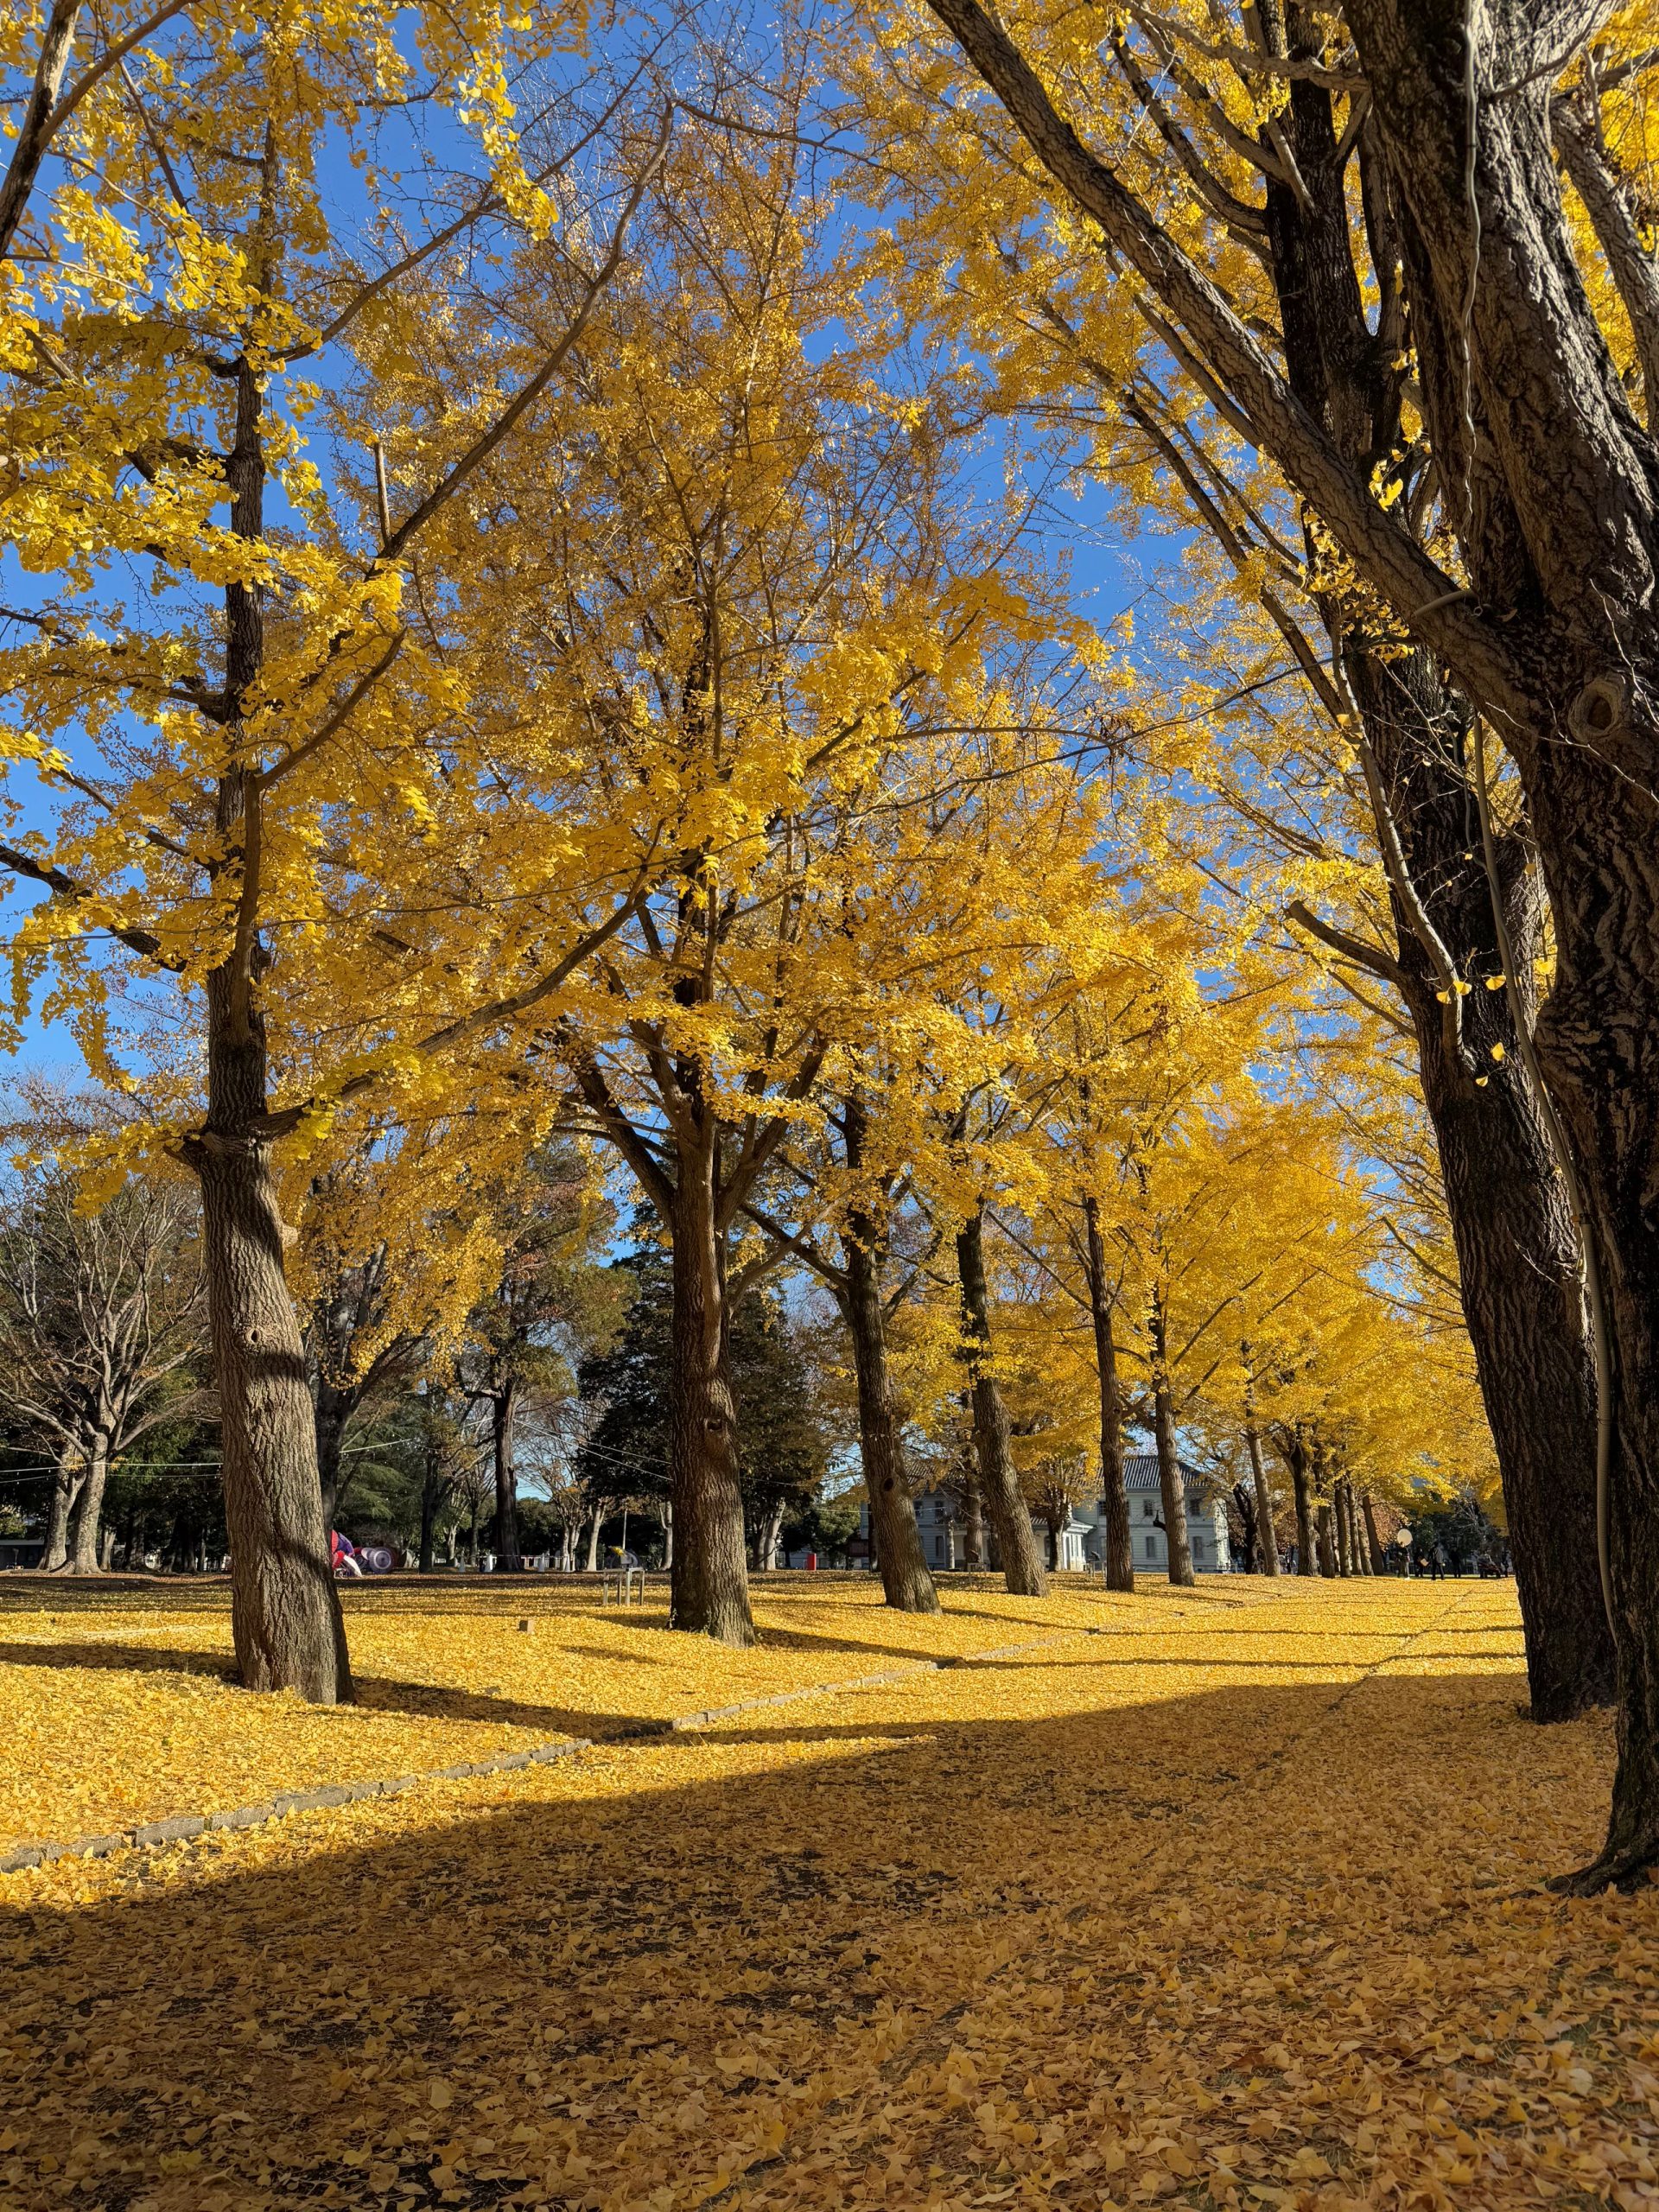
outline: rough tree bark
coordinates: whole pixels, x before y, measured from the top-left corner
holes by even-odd
[[[729,1377],[724,1241],[716,1222],[715,1139],[710,1132],[701,1143],[682,1145],[673,1198],[669,1465],[677,1540],[671,1578],[671,1625],[741,1647],[754,1641],[747,1581],[745,1521],[737,1471],[735,1404]]]
[[[1376,1576],[1385,1575],[1389,1571],[1386,1548],[1382,1543],[1377,1531],[1374,1501],[1368,1490],[1362,1494],[1361,1503],[1371,1571]]]
[[[1332,1529],[1332,1506],[1329,1501],[1321,1501],[1317,1507],[1317,1529],[1319,1574],[1325,1579],[1334,1579],[1338,1573]]]
[[[969,1368],[975,1440],[981,1501],[996,1536],[1006,1586],[1012,1594],[1039,1596],[1046,1593],[1046,1581],[1032,1522],[1012,1458],[1009,1423],[999,1386],[988,1366],[992,1341],[984,1262],[982,1208],[969,1217],[957,1238],[966,1359]]]
[[[1262,1572],[1268,1577],[1278,1577],[1281,1568],[1273,1514],[1273,1502],[1255,1420],[1252,1411],[1246,1422],[1246,1440],[1250,1463],[1262,1556]]]
[[[965,1473],[963,1501],[963,1567],[973,1571],[980,1571],[985,1564],[985,1531],[979,1483],[970,1467]]]
[[[1091,1192],[1083,1198],[1086,1240],[1086,1271],[1096,1355],[1099,1397],[1099,1445],[1105,1551],[1104,1580],[1108,1589],[1132,1593],[1135,1588],[1129,1507],[1125,1486],[1122,1395],[1117,1370],[1113,1306],[1097,1200]]]
[[[491,1395],[494,1487],[494,1503],[491,1541],[499,1565],[517,1566],[518,1556],[514,1428],[519,1393],[518,1381],[511,1380]]]
[[[1154,1426],[1168,1560],[1168,1580],[1177,1586],[1192,1587],[1195,1581],[1185,1509],[1184,1482],[1178,1456],[1173,1401],[1168,1375],[1166,1315],[1160,1292],[1154,1289],[1149,1316],[1149,1332],[1151,1337]]]
[[[854,1206],[848,1217],[843,1279],[835,1286],[853,1344],[861,1451],[875,1559],[887,1607],[908,1612],[938,1613],[938,1594],[925,1556],[910,1484],[887,1363],[881,1273],[882,1226],[867,1209]],[[842,1122],[848,1166],[855,1174],[864,1167],[867,1150],[868,1114],[859,1097],[848,1096]]]
[[[233,1640],[242,1681],[251,1689],[293,1688],[315,1703],[346,1701],[353,1695],[344,1630],[321,1508],[314,1416],[300,1328],[285,1280],[285,1238],[264,1124],[268,1109],[265,1028],[257,1001],[257,972],[264,962],[255,936],[237,943],[206,978],[207,1116],[185,1150],[200,1186],[211,1341],[220,1411],[223,1488],[232,1560]],[[264,466],[257,373],[245,359],[237,371],[236,440],[227,467],[233,531],[245,539],[263,535]],[[226,696],[238,702],[256,680],[263,661],[263,615],[257,588],[235,584],[227,588]],[[217,805],[218,830],[247,880],[257,880],[257,793],[238,766],[220,778]]]
[[[1516,1052],[1509,995],[1478,990],[1449,1007],[1446,975],[1405,903],[1407,886],[1460,982],[1501,972],[1485,865],[1470,828],[1469,702],[1451,688],[1435,655],[1373,652],[1331,601],[1320,605],[1375,762],[1379,834],[1396,838],[1405,882],[1391,880],[1393,982],[1408,1012],[1459,1259],[1459,1285],[1516,1545],[1533,1717],[1561,1720],[1611,1695],[1612,1652],[1601,1605],[1595,1549],[1594,1382],[1579,1291],[1579,1240]],[[1368,322],[1354,258],[1352,222],[1332,91],[1306,77],[1290,85],[1281,128],[1297,167],[1300,188],[1269,176],[1263,201],[1290,387],[1355,469],[1370,471],[1399,439],[1399,384],[1388,357],[1404,340],[1409,308],[1392,275],[1402,248],[1376,134],[1363,131],[1357,147],[1370,245],[1389,271],[1375,331]],[[1529,999],[1532,960],[1544,950],[1536,878],[1517,837],[1508,838],[1500,861],[1510,930]],[[1307,60],[1324,35],[1306,10],[1268,0],[1269,38],[1287,54]],[[1360,1571],[1347,1503],[1339,1555]]]
[[[71,1470],[60,1462],[54,1472],[48,1500],[48,1514],[39,1571],[52,1573],[62,1572],[68,1560],[68,1532],[71,1510],[79,1496],[84,1478],[84,1464]]]
[[[1315,1556],[1310,1470],[1311,1451],[1308,1441],[1299,1427],[1279,1426],[1274,1432],[1275,1440],[1292,1480],[1297,1531],[1297,1573],[1300,1577],[1312,1577],[1319,1572]]]
[[[108,1439],[97,1436],[88,1449],[86,1476],[76,1507],[73,1536],[68,1564],[69,1571],[79,1576],[101,1572],[99,1545],[101,1515],[109,1469]]]
[[[861,1452],[876,1559],[887,1606],[907,1612],[938,1613],[940,1608],[937,1589],[926,1564],[908,1480],[887,1360],[884,1315],[877,1255],[870,1243],[874,1225],[861,1216],[850,1219],[844,1310],[853,1346]]]

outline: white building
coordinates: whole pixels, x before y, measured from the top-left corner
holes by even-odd
[[[1128,1455],[1125,1461],[1125,1484],[1129,1506],[1132,1557],[1136,1573],[1167,1572],[1168,1554],[1157,1457],[1147,1453]],[[1224,1503],[1213,1484],[1194,1469],[1181,1462],[1192,1565],[1196,1573],[1230,1572],[1231,1553]],[[965,1532],[956,1502],[941,1491],[919,1496],[915,1504],[925,1556],[930,1567],[945,1571],[966,1563]],[[1058,1532],[1058,1566],[1062,1570],[1104,1572],[1103,1501],[1096,1497],[1073,1505],[1067,1524]],[[852,1555],[868,1558],[868,1516],[865,1508]],[[1047,1557],[1049,1530],[1046,1519],[1032,1516],[1041,1556]],[[995,1565],[992,1534],[987,1522],[983,1531],[988,1565]]]

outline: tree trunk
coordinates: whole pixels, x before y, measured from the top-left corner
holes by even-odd
[[[1251,1493],[1244,1484],[1233,1484],[1231,1493],[1235,1507],[1240,1517],[1244,1572],[1255,1571],[1259,1541],[1256,1507]]]
[[[1327,1579],[1334,1579],[1338,1573],[1332,1531],[1332,1506],[1328,1501],[1320,1501],[1317,1510],[1317,1533],[1319,1563],[1319,1573]]]
[[[671,1221],[672,1306],[671,1325],[669,1470],[677,1539],[671,1573],[670,1626],[740,1647],[754,1641],[747,1569],[745,1517],[737,1469],[735,1407],[729,1376],[723,1239],[717,1228],[715,1191],[715,1139],[710,1129],[681,1150]]]
[[[664,1553],[663,1567],[664,1572],[671,1571],[674,1561],[674,1527],[672,1502],[664,1501],[661,1509],[661,1523],[664,1533]]]
[[[423,1575],[431,1573],[435,1567],[435,1535],[437,1503],[429,1484],[423,1484],[421,1499],[418,1570]]]
[[[1253,1415],[1246,1423],[1246,1441],[1251,1466],[1262,1573],[1276,1578],[1281,1571],[1274,1520],[1272,1498],[1257,1427]]]
[[[970,1467],[965,1475],[963,1491],[963,1563],[965,1570],[978,1571],[982,1568],[985,1560],[985,1530],[978,1481]]]
[[[903,1443],[893,1403],[886,1354],[885,1320],[873,1222],[856,1214],[849,1219],[844,1311],[853,1346],[861,1452],[874,1543],[887,1606],[906,1612],[938,1613],[940,1609],[937,1590],[926,1564],[904,1459]]]
[[[194,1154],[201,1187],[210,1325],[220,1414],[225,1508],[232,1560],[233,1639],[243,1682],[254,1689],[291,1688],[320,1705],[349,1701],[352,1693],[343,1624],[333,1576],[316,1463],[314,1409],[306,1381],[301,1335],[284,1278],[283,1229],[266,1143],[236,1131],[264,1108],[263,1043],[233,1043],[222,1007],[213,1021],[209,1121]],[[224,997],[223,977],[209,980],[210,997]]]
[[[600,1566],[599,1546],[606,1506],[605,1501],[601,1500],[594,1502],[588,1522],[586,1551],[586,1572],[596,1573]]]
[[[1153,1355],[1154,1428],[1168,1557],[1168,1580],[1176,1586],[1192,1587],[1195,1582],[1185,1501],[1184,1480],[1178,1457],[1173,1411],[1166,1367],[1166,1317],[1161,1294],[1154,1289],[1149,1320]]]
[[[284,1278],[285,1232],[272,1173],[270,1139],[258,1132],[268,1109],[265,1033],[257,995],[265,957],[255,931],[239,931],[228,957],[205,978],[207,1116],[187,1154],[200,1182],[211,1341],[219,1410],[225,1512],[232,1559],[233,1640],[243,1683],[252,1689],[292,1688],[314,1703],[331,1704],[352,1698],[349,1661],[321,1507],[315,1422],[301,1332]],[[246,540],[262,537],[264,471],[258,377],[245,358],[237,365],[235,442],[226,466],[232,530]],[[226,695],[235,709],[258,679],[264,657],[260,587],[235,582],[226,588]],[[251,879],[257,913],[258,821],[246,811],[251,790],[240,766],[226,770],[218,785],[216,829],[235,865],[228,883]],[[233,750],[241,741],[234,721],[226,727]]]
[[[1103,1519],[1105,1545],[1104,1579],[1108,1589],[1130,1593],[1135,1589],[1129,1508],[1125,1484],[1121,1389],[1117,1372],[1113,1310],[1097,1202],[1092,1193],[1084,1194],[1084,1207],[1087,1240],[1087,1272],[1099,1392],[1099,1427]]]
[[[1373,1572],[1361,1505],[1360,1494],[1351,1478],[1348,1487],[1350,1523],[1356,1572],[1363,1578],[1370,1578]]]
[[[1339,1478],[1333,1483],[1332,1499],[1337,1574],[1344,1580],[1354,1573],[1352,1539],[1345,1480]]]
[[[1440,975],[1393,884],[1395,978],[1409,1014],[1458,1254],[1460,1296],[1513,1528],[1534,1718],[1565,1719],[1611,1695],[1612,1659],[1595,1563],[1594,1383],[1579,1291],[1580,1250],[1568,1204],[1517,1052],[1511,994],[1478,987],[1503,972],[1485,862],[1471,824],[1467,698],[1449,687],[1441,657],[1421,649],[1378,655],[1347,630],[1343,609],[1321,601],[1377,767],[1377,797],[1395,830],[1408,880],[1467,994],[1457,1008],[1456,1049]],[[1397,388],[1377,371],[1382,338],[1370,328],[1353,261],[1351,213],[1332,92],[1309,79],[1290,85],[1282,120],[1301,181],[1270,181],[1265,198],[1290,385],[1357,470],[1366,471],[1397,436]],[[1431,359],[1441,334],[1410,203],[1391,193],[1376,140],[1368,134],[1358,150],[1373,251],[1405,262],[1414,342]],[[1541,903],[1523,835],[1507,834],[1497,846],[1497,875],[1523,1004],[1532,999],[1532,960],[1544,950]],[[1324,35],[1298,10],[1281,18],[1296,51],[1310,53]],[[1351,1496],[1344,1500],[1347,1572],[1363,1572]],[[1433,422],[1443,479],[1459,466],[1444,422]],[[1461,21],[1436,8],[1434,37],[1460,47]],[[1459,148],[1455,204],[1467,205]],[[1510,577],[1488,603],[1513,604]],[[1452,339],[1461,382],[1465,339]],[[1436,118],[1443,143],[1457,134]]]
[[[86,1473],[77,1505],[70,1571],[77,1574],[96,1574],[101,1570],[99,1544],[103,1501],[109,1469],[108,1440],[99,1437],[89,1447]]]
[[[998,1542],[1007,1589],[1014,1595],[1046,1595],[1046,1581],[1030,1515],[1012,1459],[1008,1420],[998,1384],[989,1369],[992,1344],[983,1253],[982,1209],[971,1215],[957,1238],[964,1338],[970,1375],[975,1440],[981,1497]]]
[[[1292,1480],[1297,1529],[1298,1577],[1313,1577],[1319,1572],[1315,1554],[1315,1540],[1309,1465],[1309,1448],[1306,1438],[1292,1431],[1282,1434],[1281,1448]]]
[[[492,1395],[494,1497],[491,1541],[499,1566],[516,1567],[519,1557],[517,1516],[516,1472],[513,1432],[518,1394],[517,1381],[511,1381]]]
[[[772,1502],[767,1510],[761,1533],[760,1565],[762,1572],[774,1572],[778,1570],[783,1524],[785,1512],[785,1502],[780,1498]]]
[[[48,1516],[39,1571],[52,1573],[62,1572],[68,1561],[68,1531],[71,1510],[78,1497],[85,1479],[83,1459],[73,1470],[66,1466],[60,1459],[53,1480],[48,1503]]]

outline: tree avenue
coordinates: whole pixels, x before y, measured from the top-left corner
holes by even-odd
[[[87,1102],[22,1085],[0,1230],[4,1446],[42,1455],[46,1567],[107,1567],[117,1494],[151,1447],[220,1485],[168,1553],[228,1551],[239,1678],[325,1706],[353,1697],[334,1530],[404,1523],[419,1562],[598,1564],[639,1541],[669,1573],[674,1629],[738,1648],[757,1636],[750,1578],[813,1528],[876,1569],[888,1608],[934,1615],[947,1566],[988,1566],[1052,1619],[1080,1542],[1112,1592],[1235,1563],[1268,1578],[1382,1574],[1438,1506],[1514,1557],[1535,1719],[1618,1702],[1619,1765],[1598,1887],[1659,1863],[1659,963],[1653,944],[1659,261],[1652,250],[1654,59],[1637,8],[1448,12],[1419,0],[1072,10],[912,0],[737,26],[696,5],[647,25],[555,5],[49,6],[15,15],[0,56],[12,132],[0,194],[5,820],[16,1049],[62,1023],[95,1086]]]
[[[932,10],[1019,132],[1021,185],[1039,175],[1112,283],[1120,335],[1099,366],[1111,384],[1132,383],[1141,346],[1193,390],[1223,431],[1268,461],[1300,505],[1309,591],[1338,646],[1329,666],[1287,641],[1345,723],[1372,791],[1400,944],[1389,958],[1414,1020],[1465,1266],[1465,1298],[1494,1410],[1529,1345],[1548,1434],[1585,1434],[1587,1377],[1552,1348],[1580,1335],[1567,1195],[1554,1179],[1537,1102],[1516,1102],[1505,1123],[1459,1101],[1516,1054],[1504,1025],[1531,1020],[1526,973],[1503,976],[1492,911],[1509,905],[1518,968],[1538,947],[1540,906],[1514,853],[1496,852],[1483,915],[1471,821],[1472,723],[1484,716],[1516,764],[1554,926],[1555,982],[1538,1018],[1538,1058],[1563,1110],[1590,1212],[1611,1331],[1602,1382],[1612,1405],[1610,1555],[1621,1718],[1621,1770],[1607,1853],[1586,1879],[1637,1870],[1659,1834],[1659,1617],[1644,1597],[1659,1491],[1651,1413],[1656,1333],[1651,1110],[1656,978],[1640,918],[1651,899],[1650,775],[1655,461],[1637,332],[1650,333],[1655,273],[1615,152],[1650,61],[1632,13],[1588,8],[1569,20],[1513,6],[1462,19],[1406,0],[1354,0],[1339,19],[1310,9],[1244,10],[1229,36],[1208,12],[1132,10],[1104,42],[1079,18],[1001,25],[970,0],[940,0]],[[1509,1451],[1518,1556],[1533,1555],[1528,1628],[1557,1652],[1539,1671],[1541,1718],[1597,1694],[1596,1635],[1582,1539],[1566,1557],[1546,1534],[1563,1513],[1580,1533],[1593,1521],[1583,1450],[1558,1456],[1548,1505],[1530,1492],[1523,1438]],[[1541,1289],[1505,1289],[1480,1266],[1513,1218]],[[1188,445],[1185,467],[1241,541],[1240,513]],[[1271,525],[1251,530],[1250,560],[1270,590]],[[1576,1624],[1590,1678],[1573,1680],[1561,1624]],[[1516,1012],[1476,1014],[1488,981]],[[938,48],[929,41],[930,91],[943,90]]]

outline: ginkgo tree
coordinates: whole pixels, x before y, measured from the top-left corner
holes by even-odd
[[[492,804],[488,766],[467,749],[466,671],[409,617],[439,520],[454,533],[457,497],[501,461],[569,357],[624,252],[626,225],[665,140],[666,119],[610,114],[608,156],[571,183],[565,149],[594,139],[582,65],[556,60],[574,27],[559,10],[167,9],[138,21],[56,10],[47,23],[3,203],[11,232],[3,278],[8,542],[29,586],[5,654],[8,759],[45,786],[53,819],[41,830],[14,781],[5,866],[46,892],[13,933],[19,976],[54,971],[48,1006],[72,1020],[94,1074],[122,1085],[109,1011],[123,965],[149,999],[168,991],[199,1042],[201,1104],[180,1127],[128,1135],[110,1171],[164,1141],[200,1180],[242,1678],[327,1701],[349,1694],[349,1668],[329,1569],[299,1329],[286,1287],[273,1147],[321,1129],[339,1102],[399,1069],[405,1085],[455,1044],[543,999],[621,916],[629,892],[565,843],[532,864],[560,876],[567,930],[546,970],[527,975],[509,884],[493,885],[493,928],[469,910],[439,950],[466,885],[423,914],[422,942],[387,926],[390,889],[440,825],[458,850]],[[372,487],[375,423],[341,403],[312,444],[305,423],[366,337],[395,332],[404,291],[442,275],[465,365],[418,483],[394,514]],[[505,331],[479,295],[480,273],[545,248],[544,326]],[[544,94],[536,163],[515,130],[510,81],[529,78]],[[441,154],[389,120],[437,117]]]

